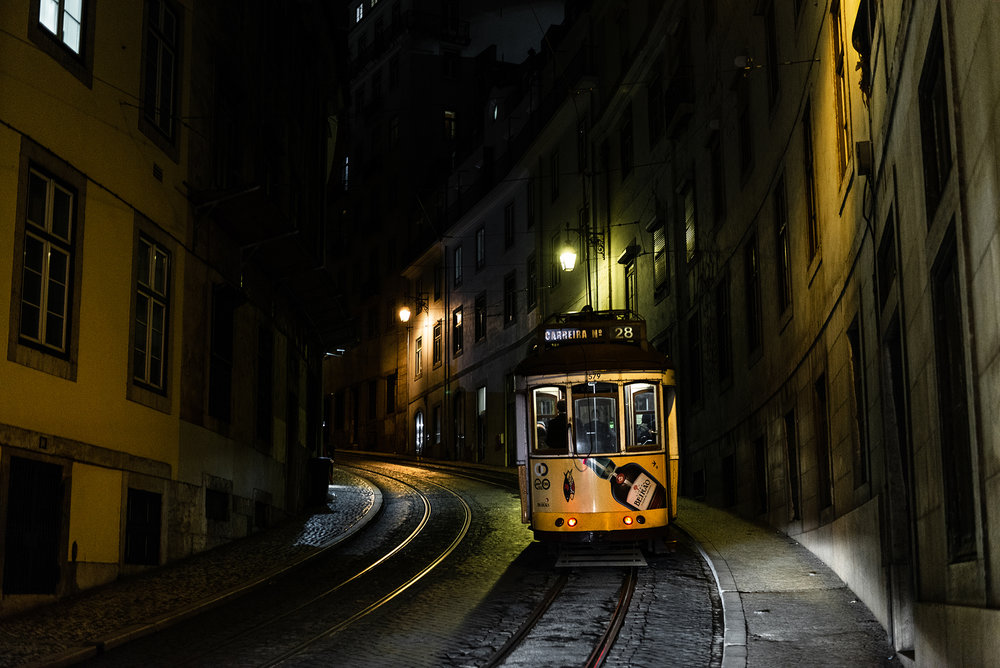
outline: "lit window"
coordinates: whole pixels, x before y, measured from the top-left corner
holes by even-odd
[[[39,6],[39,23],[59,39],[76,54],[80,53],[81,30],[83,11],[83,0],[41,0]]]
[[[355,16],[356,23],[360,22],[363,18],[364,12],[364,3],[362,3],[357,6],[356,11],[356,18]]]

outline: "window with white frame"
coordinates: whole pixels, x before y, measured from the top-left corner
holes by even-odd
[[[22,342],[33,344],[48,352],[63,355],[68,353],[68,332],[71,292],[70,285],[74,256],[74,227],[75,193],[56,179],[36,169],[31,169],[28,178],[26,217],[24,232],[22,273],[21,278],[19,337]]]
[[[161,393],[165,391],[169,311],[170,255],[166,248],[145,235],[139,235],[136,257],[135,298],[132,362],[134,382]]]
[[[38,12],[38,23],[50,32],[74,53],[79,54],[81,49],[81,40],[84,6],[83,0],[40,0]]]

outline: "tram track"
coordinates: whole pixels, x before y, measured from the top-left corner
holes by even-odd
[[[597,636],[582,664],[588,668],[598,668],[603,664],[625,621],[638,580],[638,567],[593,570],[576,569],[559,575],[528,617],[500,649],[486,662],[485,667],[532,665],[536,656],[552,656],[550,645],[565,650],[565,635],[553,635],[550,630],[551,620],[547,622],[550,611],[556,610],[560,616],[592,620],[592,628],[597,624],[598,630],[589,634]],[[600,611],[607,608],[609,603],[613,603],[611,615],[606,619],[600,619]],[[614,590],[614,582],[620,582],[615,595],[609,597],[607,593]],[[580,614],[566,613],[577,608],[581,610]],[[579,585],[574,592],[572,584]]]
[[[446,548],[415,574],[377,600],[348,618],[308,638],[289,650],[267,662],[259,665],[266,667],[279,665],[296,656],[325,639],[345,629],[352,624],[372,613],[388,603],[408,589],[416,584],[452,554],[467,534],[472,521],[472,513],[468,503],[455,492],[443,485],[429,480],[424,481],[452,495],[461,502],[465,512],[463,525]],[[425,527],[429,518],[431,509],[429,497],[410,485],[425,503],[425,513],[419,525],[409,537],[381,559],[363,571],[355,575],[352,580],[362,576],[400,551],[416,537]],[[377,473],[407,485],[401,478],[382,473]],[[360,470],[375,473],[373,469],[366,469],[354,466]]]
[[[317,560],[273,578],[266,590],[255,592],[226,608],[214,609],[190,622],[120,647],[95,659],[96,663],[107,665],[134,665],[139,656],[146,665],[234,665],[275,666],[292,661],[388,605],[441,566],[463,541],[472,525],[472,509],[460,493],[426,476],[411,477],[390,467],[354,467],[385,490],[393,489],[396,503],[383,527],[373,530],[347,554],[317,568]],[[345,574],[339,569],[353,562]]]

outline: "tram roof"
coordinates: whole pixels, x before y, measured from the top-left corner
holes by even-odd
[[[644,371],[659,371],[673,369],[674,365],[668,357],[657,352],[633,345],[604,343],[606,344],[582,344],[537,350],[518,365],[514,373],[520,375],[535,375],[553,373],[572,373],[603,370]]]

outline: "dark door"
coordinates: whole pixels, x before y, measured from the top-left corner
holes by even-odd
[[[10,478],[8,494],[3,582],[4,594],[54,594],[60,579],[60,539],[62,519],[62,466],[13,456],[10,460]]]

